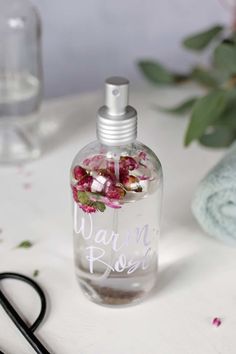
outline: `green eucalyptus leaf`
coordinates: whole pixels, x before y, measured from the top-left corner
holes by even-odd
[[[184,39],[183,44],[186,48],[194,50],[201,50],[205,49],[210,42],[223,30],[223,27],[219,25],[218,25],[199,33],[197,33]]]
[[[187,101],[182,102],[179,104],[173,107],[167,108],[163,107],[159,107],[159,111],[160,110],[164,112],[180,115],[181,115],[191,110],[193,106],[197,99],[197,97],[192,97],[192,98],[185,100]]]
[[[34,270],[33,275],[33,277],[37,277],[39,274],[39,270]]]
[[[218,89],[213,91],[197,100],[193,107],[191,118],[187,130],[185,138],[185,146],[189,145],[193,140],[198,139],[203,135],[207,127],[211,125],[216,122],[219,117],[222,113],[225,108],[228,96],[227,95],[227,91],[222,90]]]
[[[215,87],[219,84],[217,79],[212,72],[206,70],[200,67],[195,67],[192,71],[190,75],[190,78],[195,81],[201,84],[202,85],[209,87]]]
[[[97,202],[99,201],[95,202],[94,201],[93,206],[101,212],[104,212],[106,208],[105,204],[101,202]]]
[[[23,248],[27,249],[32,247],[33,245],[33,243],[31,241],[27,240],[23,241],[16,247],[19,248]]]
[[[174,75],[173,75],[161,64],[156,61],[152,61],[144,60],[138,63],[138,65],[141,71],[147,79],[153,83],[158,84],[169,84],[175,82],[175,80]]]
[[[228,127],[226,126],[214,126],[216,127],[212,127],[212,131],[201,136],[199,140],[200,143],[205,146],[215,148],[221,148],[230,146],[232,143],[236,138],[236,133]]]
[[[236,73],[236,45],[226,44],[219,44],[221,45],[217,46],[214,52],[214,62],[217,67],[222,70],[226,72],[230,75]]]
[[[80,203],[84,205],[88,205],[90,202],[90,200],[86,192],[80,191],[78,191],[78,199]]]
[[[227,105],[225,110],[224,111],[220,116],[218,121],[215,123],[218,125],[222,125],[226,126],[232,130],[235,130],[236,132],[236,99],[234,98],[232,98]]]

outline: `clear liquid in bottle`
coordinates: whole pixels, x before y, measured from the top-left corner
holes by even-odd
[[[23,73],[6,73],[3,75],[0,74],[0,162],[13,162],[36,158],[40,155],[40,149],[38,131],[40,96],[40,81],[35,77],[27,73],[21,74]]]
[[[160,164],[152,161],[153,157],[146,152],[147,148],[137,143],[130,148],[138,152],[136,156],[132,156],[123,151],[123,155],[119,158],[118,169],[114,168],[117,162],[115,158],[107,158],[111,153],[90,156],[85,159],[85,163],[73,164],[72,180],[74,219],[74,247],[76,274],[79,282],[85,293],[95,302],[107,305],[124,305],[139,301],[149,293],[156,283],[158,262],[158,242],[160,230],[160,212],[162,196],[162,174]],[[129,164],[137,165],[135,169],[129,170]],[[145,161],[140,160],[139,156],[145,156]],[[114,170],[120,170],[118,177]],[[126,167],[124,167],[123,161],[127,161]]]

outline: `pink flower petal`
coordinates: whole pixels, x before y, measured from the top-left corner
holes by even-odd
[[[110,200],[110,199],[106,197],[102,197],[100,200],[106,205],[112,208],[117,209],[121,208],[121,206],[118,202]]]
[[[79,206],[84,212],[88,213],[92,213],[96,212],[96,208],[92,206],[79,204]]]
[[[216,327],[219,327],[220,326],[222,322],[220,318],[219,317],[215,317],[212,321],[212,325]]]
[[[86,166],[88,166],[92,171],[96,171],[103,167],[103,168],[107,167],[105,165],[105,156],[101,155],[96,155],[92,157],[89,159],[85,159],[90,161],[86,161]]]
[[[120,187],[115,185],[109,184],[105,189],[105,196],[109,198],[107,199],[114,199],[118,200],[123,198],[125,195],[125,190]]]
[[[139,176],[137,176],[139,180],[149,180],[150,178],[150,177],[143,175]]]
[[[89,166],[89,165],[91,161],[91,159],[90,158],[86,158],[83,162],[84,167],[85,166]]]
[[[138,156],[140,159],[145,160],[147,159],[147,154],[143,151],[141,151]]]

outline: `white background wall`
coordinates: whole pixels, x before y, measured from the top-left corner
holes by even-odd
[[[183,50],[180,46],[180,40],[185,35],[218,22],[229,23],[230,13],[219,3],[226,0],[102,0],[34,0],[42,16],[44,28],[44,51],[45,93],[48,97],[63,95],[95,89],[101,87],[105,77],[112,75],[125,75],[133,81],[139,81],[141,77],[135,64],[138,58],[158,58],[169,67],[184,70],[195,59],[194,55]]]

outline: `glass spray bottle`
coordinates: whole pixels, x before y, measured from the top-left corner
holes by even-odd
[[[39,127],[39,111],[42,99],[42,76],[41,53],[41,22],[38,12],[29,0],[0,0],[0,163],[19,163],[39,157],[41,150]]]
[[[162,170],[160,162],[154,153],[146,146],[136,140],[137,132],[137,113],[135,109],[128,105],[128,92],[129,80],[118,77],[110,77],[106,82],[105,105],[99,109],[97,117],[97,141],[90,143],[77,154],[72,164],[71,173],[71,184],[73,199],[74,240],[74,250],[76,273],[80,285],[85,294],[94,302],[105,305],[124,305],[140,301],[144,296],[150,292],[156,283],[158,260],[158,241],[160,230],[160,213],[162,198]]]

